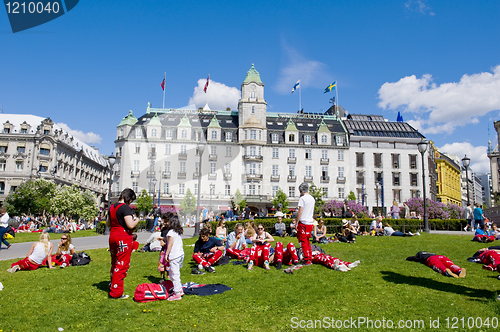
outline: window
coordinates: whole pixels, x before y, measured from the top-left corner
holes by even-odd
[[[312,177],[312,166],[306,166],[305,169],[305,176],[308,177]]]
[[[230,196],[231,194],[231,192],[230,185],[226,184],[225,187],[225,196]]]
[[[10,133],[10,128],[6,127],[4,129],[4,133]]]
[[[210,195],[215,195],[215,186],[214,184],[210,184]]]
[[[47,172],[48,168],[48,167],[49,166],[40,164],[38,170],[38,172]]]
[[[304,143],[307,144],[311,144],[311,136],[309,135],[305,135],[304,138]]]
[[[17,149],[17,153],[25,153],[25,147],[23,146],[24,147],[18,146]]]
[[[225,163],[224,169],[224,173],[226,174],[230,174],[231,172],[231,165],[232,164],[228,163],[226,165]]]
[[[168,143],[165,147],[165,153],[166,155],[170,155],[171,153],[171,145],[169,144]]]
[[[289,191],[288,196],[291,198],[295,197],[295,187],[289,187]]]
[[[186,173],[186,163],[185,161],[181,161],[179,164],[180,168],[179,166],[179,172],[182,173]]]
[[[322,154],[321,158],[323,159],[327,159],[328,157],[328,150],[322,150]]]
[[[273,135],[272,133],[272,143],[277,143],[279,142],[279,138],[278,134],[274,133]]]
[[[338,159],[339,161],[343,161],[344,159],[344,150],[338,150]]]
[[[184,195],[185,193],[185,184],[183,183],[179,183],[179,193],[180,195]]]
[[[255,92],[251,92],[251,98],[254,99],[255,99]],[[255,106],[252,106],[252,114],[255,114]]]
[[[5,182],[0,182],[0,194],[4,194],[5,192]]]
[[[259,130],[258,133],[258,139],[261,140],[262,140],[262,131]]]
[[[198,174],[200,173],[200,164],[199,162],[195,162],[195,173]]]
[[[142,129],[140,128],[136,128],[135,134],[136,138],[142,138]]]
[[[310,149],[305,149],[305,159],[312,159],[312,150]]]
[[[252,140],[256,140],[256,130],[250,130],[250,139]]]
[[[227,142],[231,142],[232,140],[232,132],[227,132],[226,135],[226,140]]]
[[[289,142],[294,142],[295,140],[295,135],[294,134],[290,134],[289,137]]]
[[[272,165],[272,174],[273,176],[277,176],[278,174],[278,165]]]
[[[362,171],[356,171],[356,180],[357,178],[356,183],[359,184],[364,184],[364,172]]]
[[[338,177],[340,178],[344,178],[344,167],[338,167]]]
[[[44,131],[44,135],[49,135],[50,134],[50,130],[46,129]]]
[[[374,172],[374,176],[375,184],[381,184],[382,178],[382,174],[384,173],[380,172]]]
[[[150,144],[150,151],[152,155],[156,155],[156,144],[152,143],[154,144]]]
[[[22,128],[21,130],[21,134],[27,134],[27,129],[26,128]]]
[[[279,190],[279,187],[277,186],[272,186],[272,196],[275,197],[276,197]]]
[[[399,186],[400,184],[400,173],[398,172],[394,172],[392,173],[393,177],[393,185],[395,186]]]
[[[256,195],[256,185],[249,185],[249,195]]]
[[[393,192],[393,200],[394,200],[399,203],[401,203],[401,190],[399,189],[394,189]]]
[[[153,128],[151,131],[151,137],[156,137],[157,135],[157,130]]]
[[[18,172],[23,171],[23,163],[24,165],[23,161],[16,161],[16,171]]]
[[[325,198],[329,197],[328,194],[328,188],[326,187],[322,187],[322,191],[324,194],[323,198],[324,197]]]
[[[211,138],[216,140],[217,138],[217,132],[216,130],[212,130],[211,134]]]
[[[411,186],[418,186],[418,174],[416,173],[410,173],[410,176]]]
[[[168,139],[172,139],[172,131],[171,129],[167,129],[165,132],[165,137]]]
[[[232,149],[231,146],[226,146],[226,157],[230,157],[232,153]]]
[[[171,172],[170,165],[170,161],[166,161],[164,162],[165,172],[169,173],[167,172]]]
[[[215,146],[210,146],[210,154],[212,155],[216,155],[217,153],[217,147]]]
[[[337,146],[342,146],[344,141],[343,137],[341,136],[337,136],[336,138]]]
[[[249,174],[254,175],[256,174],[256,165],[255,163],[251,163],[250,165],[249,163]]]
[[[249,148],[250,156],[255,156],[256,154],[256,147],[253,147],[253,146]]]
[[[183,129],[181,132],[181,137],[182,139],[186,139],[187,137],[187,130]]]
[[[136,154],[140,153],[140,143],[136,143],[135,146],[135,152]]]
[[[7,151],[7,146],[0,146],[0,153],[6,153]]]
[[[382,154],[380,153],[376,153],[372,154],[374,155],[374,167],[379,168],[383,167],[382,166]]]
[[[295,158],[295,149],[289,149],[289,158]]]
[[[321,135],[321,143],[326,143],[328,142],[328,138],[326,134],[322,134],[324,135]]]
[[[140,161],[138,160],[134,160],[134,164],[133,169],[134,172],[140,172]]]
[[[170,194],[169,189],[169,183],[164,183],[163,186],[163,194],[167,195]]]
[[[210,165],[210,173],[212,174],[216,173],[216,164],[215,162],[211,162]]]
[[[40,155],[49,156],[50,154],[50,149],[40,148]]]
[[[279,149],[277,148],[272,148],[272,158],[276,159],[279,158]]]
[[[322,178],[325,179],[328,177],[328,166],[322,166]]]
[[[338,188],[338,198],[343,199],[345,198],[344,193],[344,188]]]
[[[138,182],[132,182],[132,190],[137,193],[138,191]]]
[[[392,154],[392,160],[393,168],[395,169],[399,169],[399,154]]]
[[[246,130],[244,130],[244,137],[246,141],[248,138],[248,131]]]
[[[363,157],[364,157],[364,153],[356,153],[356,167],[362,167],[364,166],[364,162]]]
[[[289,176],[293,177],[294,175],[295,177],[295,165],[289,165]]]
[[[185,145],[181,145],[180,148],[180,154],[184,155],[187,154],[187,146]]]
[[[417,169],[417,155],[409,155],[410,169]]]

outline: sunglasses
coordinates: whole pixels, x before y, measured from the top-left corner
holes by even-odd
[[[66,240],[68,238],[61,238],[62,240]]]
[[[259,227],[258,230],[264,230],[264,228]]]

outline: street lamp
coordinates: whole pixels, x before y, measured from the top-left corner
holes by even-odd
[[[213,192],[215,196],[215,186],[214,184],[210,184],[210,210],[213,211],[212,204],[212,194]]]
[[[468,169],[470,162],[470,158],[468,158],[465,154],[465,156],[462,160],[463,166],[465,167],[466,173],[467,192],[467,203],[470,204],[469,191],[468,173]]]
[[[201,184],[202,170],[201,172],[202,160],[202,156],[206,145],[204,144],[197,144],[197,149],[199,156],[198,178],[198,182],[197,203],[197,207],[195,225],[194,237],[198,237],[200,232],[200,220],[199,216],[200,210],[200,202]]]
[[[424,155],[428,147],[428,142],[425,138],[421,138],[423,139],[417,144],[419,152],[421,153],[422,159],[422,183],[423,197],[424,217],[423,215],[424,221],[424,232],[430,233],[428,222],[428,219],[426,209],[426,200],[425,179],[425,172],[424,167],[425,163],[424,159]]]
[[[109,183],[108,196],[108,209],[110,208],[111,204],[111,197],[112,193],[111,191],[113,175],[113,167],[115,163],[116,159],[116,158],[113,153],[107,158],[108,160],[110,171]],[[106,225],[105,228],[105,234],[108,234],[108,229]]]

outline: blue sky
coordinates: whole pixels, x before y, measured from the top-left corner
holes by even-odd
[[[26,31],[12,34],[5,9],[0,9],[0,100],[4,113],[31,114],[48,117],[72,130],[77,137],[100,148],[102,154],[113,152],[117,124],[131,109],[137,117],[145,113],[148,101],[158,108],[162,105],[161,82],[166,71],[166,106],[175,108],[190,105],[203,106],[206,101],[201,89],[209,73],[212,81],[209,88],[211,109],[236,108],[239,88],[253,62],[265,85],[265,97],[270,112],[295,113],[298,109],[298,93],[290,94],[294,82],[301,78],[302,107],[309,113],[327,110],[332,93],[324,94],[323,89],[335,79],[338,83],[339,102],[349,113],[380,114],[394,122],[398,112],[444,151],[462,157],[465,152],[471,159],[471,168],[477,172],[489,171],[486,149],[488,141],[488,126],[493,145],[498,144],[492,122],[498,120],[500,111],[500,1],[462,1],[394,0],[390,1],[164,1],[81,1],[73,10],[53,21]]]

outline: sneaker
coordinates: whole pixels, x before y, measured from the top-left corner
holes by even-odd
[[[450,277],[458,278],[459,276],[451,271],[449,268],[447,268],[445,274]]]
[[[466,269],[464,268],[462,268],[459,275],[459,278],[465,278],[466,274]]]
[[[129,298],[129,295],[123,295],[117,298],[115,299],[125,299]]]
[[[11,247],[11,244],[10,244],[5,248],[8,249]]]
[[[215,273],[215,269],[211,266],[207,266],[205,269],[206,271],[211,273]]]
[[[204,270],[204,266],[200,263],[198,266],[198,270],[203,271]]]
[[[170,296],[166,299],[169,301],[175,301],[180,300],[182,299],[182,295],[180,294],[174,294]]]
[[[467,227],[464,227],[464,231],[466,232],[467,231]]]
[[[60,267],[63,268],[67,267],[67,263],[63,263]]]
[[[191,272],[192,275],[201,275],[205,274],[205,271],[200,270],[196,268],[193,268]]]
[[[360,262],[359,260],[358,260],[354,262],[349,264],[348,267],[351,269],[356,267],[359,266]]]
[[[247,270],[252,270],[254,265],[253,261],[249,261],[248,264]]]
[[[294,268],[292,267],[290,267],[284,270],[285,273],[293,274],[293,272]]]
[[[277,270],[280,270],[282,267],[282,262],[277,262],[276,267]]]
[[[344,265],[340,265],[338,268],[338,271],[345,272],[350,271],[350,268],[348,266]]]
[[[421,235],[420,232],[416,232],[415,235],[420,236]]]
[[[413,236],[415,235],[411,232],[409,232],[407,233],[411,236]]]
[[[269,262],[266,260],[264,263],[264,267],[266,270],[270,270]]]
[[[334,260],[334,270],[338,270],[340,265],[340,263],[339,259],[335,259],[337,260]]]
[[[18,265],[16,265],[14,266],[6,271],[9,271],[7,272],[13,273],[18,272],[16,271],[20,270],[20,266]]]

